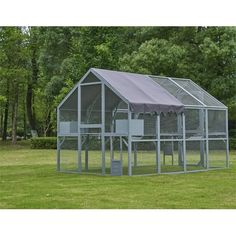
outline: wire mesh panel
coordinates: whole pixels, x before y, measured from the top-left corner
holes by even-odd
[[[62,105],[59,109],[59,129],[58,131],[60,135],[67,135],[77,133],[78,129],[78,89],[75,89],[75,90],[67,99]]]
[[[184,170],[183,163],[183,142],[181,141],[161,141],[161,171],[162,173],[175,172],[181,172]]]
[[[63,171],[78,171],[78,138],[76,137],[61,137],[59,138],[60,148],[60,169]]]
[[[197,170],[201,170],[207,168],[206,157],[205,146],[206,148],[205,142],[204,140],[200,141],[187,141],[186,144],[186,159],[187,171]]]
[[[105,87],[105,131],[107,132],[111,132],[111,133],[115,132],[116,120],[123,119],[128,119],[128,105],[117,96],[111,89],[106,86]]]
[[[92,85],[85,85],[81,86],[81,123],[84,124],[100,124],[101,122],[101,84],[96,84]]]
[[[157,151],[156,146],[156,142],[133,142],[132,145],[132,174],[135,175],[154,174],[158,173],[157,172],[157,160],[156,155]]]
[[[185,120],[186,138],[189,139],[193,138],[196,139],[200,139],[204,138],[205,134],[205,113],[204,109],[186,109],[185,112]]]
[[[209,167],[211,168],[218,167],[222,167],[222,168],[226,167],[226,140],[209,140]]]
[[[102,167],[101,169],[102,164],[101,159],[101,137],[98,135],[93,135],[91,136],[87,134],[88,135],[82,135],[82,171],[83,173],[100,174],[102,173]]]
[[[208,134],[210,138],[213,137],[226,137],[226,111],[224,110],[208,110]]]
[[[182,127],[181,118],[180,114],[179,116],[175,113],[168,113],[166,114],[161,114],[160,119],[160,125],[161,139],[174,139],[181,138],[182,136]]]
[[[188,92],[194,96],[203,103],[208,106],[214,106],[225,107],[222,103],[217,100],[212,96],[209,94],[204,90],[193,82],[194,81],[183,79],[172,79],[183,88],[187,90]]]
[[[100,80],[91,72],[90,72],[83,81],[82,84],[89,83],[100,82]]]
[[[128,168],[128,153],[127,142],[125,138],[123,137],[118,137],[120,136],[116,137],[106,137],[105,141],[106,145],[106,174],[111,175],[112,173],[112,163],[114,162],[118,162],[119,160],[121,167],[121,173],[125,175],[126,175],[129,173],[127,172]]]
[[[140,136],[145,136],[144,138],[156,138],[157,134],[156,130],[157,116],[154,114],[148,113],[144,113],[146,114],[134,114],[134,119],[136,118],[143,122],[143,135],[140,132]]]
[[[174,82],[167,78],[160,77],[156,77],[152,76],[150,77],[157,83],[167,90],[168,92],[174,96],[181,102],[185,105],[197,105],[202,106],[202,104],[185,91],[180,87],[174,83]]]

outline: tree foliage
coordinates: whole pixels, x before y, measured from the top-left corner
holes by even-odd
[[[79,80],[89,68],[94,67],[176,77],[183,77],[192,79],[224,103],[229,107],[230,119],[236,119],[235,111],[236,105],[236,27],[230,27],[0,27],[0,128],[1,136],[17,127],[18,130],[24,130],[24,136],[32,129],[36,129],[40,135],[48,136],[56,133],[56,115],[55,110],[60,101]]]

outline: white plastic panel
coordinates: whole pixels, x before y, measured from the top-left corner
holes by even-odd
[[[65,122],[60,122],[60,134],[67,134],[76,133],[78,129],[78,123],[75,121],[70,121],[72,122],[63,121]]]
[[[144,134],[144,120],[138,119],[132,119],[131,122],[131,135],[136,136],[143,136]],[[119,134],[128,134],[128,120],[116,120],[116,133]]]

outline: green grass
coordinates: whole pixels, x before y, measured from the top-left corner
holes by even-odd
[[[128,177],[126,176],[118,177],[56,173],[55,162],[56,150],[31,150],[26,141],[20,145],[15,146],[0,143],[0,208],[58,208],[62,209],[67,208],[94,208],[104,209],[113,208],[166,208],[170,209],[175,208],[236,208],[236,151],[230,152],[231,162],[231,168],[229,169],[195,173],[170,175],[138,176]],[[97,152],[93,152],[91,156],[96,156]]]

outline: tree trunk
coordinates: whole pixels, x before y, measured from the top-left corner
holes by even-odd
[[[12,126],[12,144],[16,144],[17,140],[17,123],[18,107],[18,94],[19,90],[18,87],[18,83],[16,83],[15,92],[13,107]]]
[[[2,138],[3,128],[3,122],[4,116],[3,115],[3,111],[1,112],[0,125],[0,134]]]
[[[7,137],[7,130],[8,122],[9,106],[9,89],[10,85],[9,80],[8,78],[7,81],[6,94],[7,100],[5,105],[4,114],[3,130],[2,136],[2,140],[5,141],[6,141]]]
[[[24,117],[24,124],[23,122],[24,128],[24,140],[26,140],[27,136],[26,122],[26,111],[25,104],[23,104],[24,110],[23,108],[24,115],[23,119]],[[25,101],[24,100],[24,102],[25,102]]]
[[[31,81],[28,85],[26,99],[26,105],[27,115],[30,127],[32,130],[36,130],[35,114],[34,111],[32,102],[33,98],[33,90]]]
[[[50,136],[51,134],[52,125],[51,122],[51,112],[50,110],[46,118],[44,130],[44,134],[45,138],[46,136]]]
[[[38,76],[38,67],[36,57],[36,50],[38,49],[33,49],[31,62],[32,74],[32,78],[29,79],[28,83],[26,99],[26,105],[27,115],[29,123],[31,130],[36,130],[36,118],[34,108],[33,99],[34,95],[33,93],[33,89],[37,82]]]

